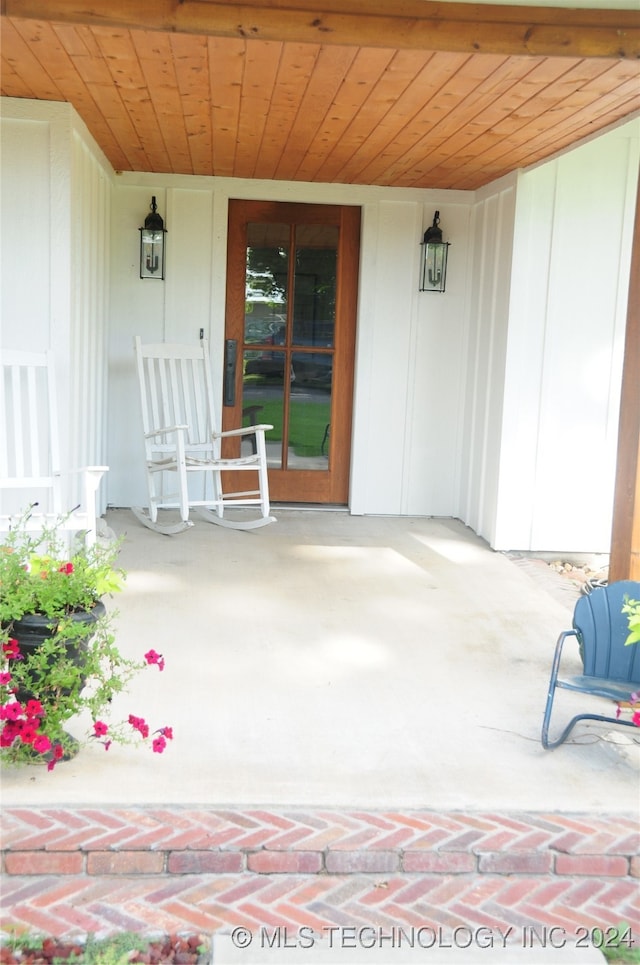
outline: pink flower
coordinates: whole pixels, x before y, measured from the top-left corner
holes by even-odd
[[[164,670],[165,662],[163,656],[158,654],[155,650],[151,649],[143,655],[148,665],[157,665],[160,671]]]
[[[149,727],[143,718],[137,717],[133,715],[129,715],[128,721],[131,726],[135,729],[139,731],[143,738],[147,738],[149,735]]]
[[[12,678],[11,673],[7,672],[0,672],[0,685],[5,686],[9,684]]]
[[[160,735],[153,740],[152,746],[153,752],[158,753],[162,753],[166,746],[166,741],[164,736]]]
[[[0,707],[0,719],[4,720],[15,721],[21,717],[23,713],[23,706],[17,701],[13,701]]]
[[[20,738],[24,744],[33,744],[37,736],[38,722],[31,719],[20,722],[20,730],[19,734]]]
[[[101,721],[95,721],[93,726],[94,728],[94,736],[99,737],[104,736],[108,733],[108,728],[107,724]]]
[[[2,650],[7,659],[11,660],[12,659],[19,660],[23,658],[19,647],[18,641],[14,639],[11,639],[7,642],[2,644]]]
[[[24,712],[28,717],[33,718],[41,716],[44,716],[45,711],[40,701],[36,699],[32,699],[27,702]]]
[[[173,740],[173,732],[172,727],[167,726],[159,729],[157,732],[164,737],[169,740]]]
[[[44,753],[48,752],[51,748],[51,741],[45,734],[37,735],[33,742],[33,749],[39,753]]]
[[[74,568],[73,563],[68,562],[59,567],[59,572],[69,575],[74,572]]]
[[[49,762],[47,766],[47,771],[52,771],[60,759],[63,757],[64,753],[63,748],[61,744],[56,744],[53,748],[53,758]]]
[[[19,735],[19,726],[18,722],[8,721],[4,726],[0,734],[0,747],[11,747],[14,741]]]

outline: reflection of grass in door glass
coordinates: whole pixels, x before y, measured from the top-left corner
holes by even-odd
[[[278,401],[262,401],[258,399],[252,399],[252,404],[261,406],[255,414],[255,423],[260,424],[270,424],[274,426],[273,430],[269,430],[266,434],[267,441],[281,441],[282,437],[282,404]],[[243,425],[249,425],[250,421],[245,414],[243,421]]]
[[[292,401],[290,407],[290,418],[289,433],[293,450],[297,456],[320,456],[326,428],[330,420],[330,402],[300,402]],[[282,441],[282,410],[281,403],[277,401],[265,401],[256,415],[256,422],[261,423],[272,424],[275,428],[266,433],[267,441]],[[245,417],[244,424],[248,426],[249,420]]]
[[[296,455],[313,457],[322,455],[321,448],[326,428],[330,420],[330,402],[317,402],[292,403],[290,409],[290,418],[289,435],[292,447]]]

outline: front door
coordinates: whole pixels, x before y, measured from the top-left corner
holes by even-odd
[[[231,200],[229,206],[223,429],[263,422],[275,426],[267,435],[270,495],[274,502],[348,503],[359,249],[360,209],[356,207]],[[251,437],[242,444],[250,451]]]

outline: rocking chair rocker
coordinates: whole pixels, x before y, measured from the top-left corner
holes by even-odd
[[[137,335],[134,340],[142,410],[149,508],[133,507],[133,512],[142,524],[163,535],[176,535],[194,524],[189,518],[191,509],[207,521],[229,528],[247,530],[263,526],[276,520],[270,514],[265,435],[272,425],[260,424],[220,432],[216,425],[212,377],[206,339],[195,345],[160,343],[143,345]],[[257,490],[224,492],[222,475],[226,472],[251,472],[257,475]],[[241,441],[245,436],[251,452],[233,457],[222,457],[222,440],[235,438]],[[257,518],[235,519],[224,516],[228,507],[255,507],[261,513]],[[163,524],[158,518],[158,510],[179,510],[180,522]],[[166,477],[177,483],[177,491],[164,494],[162,485]],[[197,481],[202,485],[198,498],[194,498],[193,489]]]

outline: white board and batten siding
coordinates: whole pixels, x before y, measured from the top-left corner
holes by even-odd
[[[107,463],[107,334],[110,276],[110,219],[113,172],[81,121],[70,105],[3,98],[1,105],[2,166],[0,171],[1,265],[1,300],[0,347],[41,352],[50,349],[54,352],[62,466],[67,469]],[[107,493],[104,481],[100,494],[101,509],[106,507]],[[80,476],[71,498],[81,502]]]
[[[610,548],[620,397],[636,194],[640,164],[640,120],[636,120],[548,163],[519,176],[514,237],[513,280],[511,290],[499,481],[495,526],[487,535],[495,548],[608,553]]]

